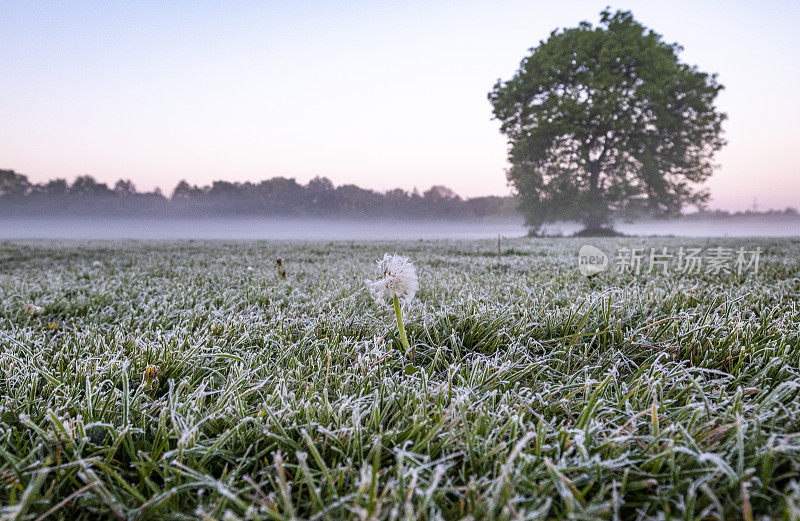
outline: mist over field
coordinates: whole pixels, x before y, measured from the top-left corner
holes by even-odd
[[[139,239],[288,240],[392,240],[427,239],[481,239],[498,237],[510,238],[526,236],[526,231],[522,217],[495,218],[479,220],[420,220],[416,221],[336,219],[240,217],[215,218],[12,217],[1,217],[0,222],[0,239]],[[721,219],[693,220],[655,220],[617,223],[616,227],[622,234],[690,237],[795,237],[800,235],[800,218],[793,216],[767,218],[760,216],[723,218]],[[580,230],[581,224],[572,222],[552,223],[545,230],[545,234],[569,236]]]
[[[630,222],[620,221],[613,227],[624,235],[639,236],[712,237],[795,237],[800,236],[800,218],[792,215],[779,217],[758,215],[749,216],[745,215],[719,219],[690,219],[686,218],[669,220],[645,220]],[[582,226],[578,223],[553,223],[546,228],[545,233],[553,235],[570,235],[581,230]]]
[[[516,220],[466,221],[426,221],[413,223],[384,220],[338,220],[303,218],[286,219],[274,218],[244,217],[198,219],[170,218],[157,219],[115,218],[85,218],[71,217],[54,219],[46,218],[11,218],[0,220],[0,238],[123,239],[184,239],[251,240],[267,239],[284,240],[330,240],[431,239],[442,238],[453,239],[488,238],[497,236],[516,237],[524,235],[525,231],[521,218]]]

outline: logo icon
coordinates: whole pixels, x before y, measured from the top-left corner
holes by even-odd
[[[592,277],[605,270],[608,269],[609,263],[608,257],[603,251],[596,247],[591,245],[583,245],[580,249],[578,255],[578,267],[581,274],[587,277]]]

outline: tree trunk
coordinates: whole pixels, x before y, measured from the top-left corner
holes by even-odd
[[[584,232],[590,232],[601,231],[608,222],[608,209],[603,200],[599,184],[599,177],[601,169],[601,165],[599,160],[595,161],[588,161],[588,165],[590,176],[589,196],[587,202],[586,214],[583,221],[585,226]]]

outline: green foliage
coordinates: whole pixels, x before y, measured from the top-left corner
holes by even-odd
[[[636,276],[608,271],[586,281],[574,266],[580,240],[507,241],[498,256],[496,242],[316,243],[0,242],[0,518],[33,521],[54,508],[46,519],[460,519],[737,519],[751,510],[754,518],[798,519],[800,507],[800,241],[718,241],[721,246],[764,249],[759,273],[745,278],[673,273]],[[398,348],[392,308],[378,309],[363,286],[375,260],[388,250],[412,257],[420,273],[420,293],[404,317],[415,354],[411,360]],[[604,239],[596,244],[609,253],[622,246],[643,247],[639,239]],[[649,247],[703,246],[707,241],[654,239]],[[30,302],[45,308],[40,316],[23,311]],[[281,257],[286,277],[279,274],[275,258]]]
[[[679,45],[663,43],[661,36],[639,24],[627,11],[603,11],[598,28],[584,21],[577,27],[552,32],[548,40],[533,48],[510,81],[498,81],[488,96],[510,146],[508,178],[519,193],[522,208],[534,232],[544,223],[560,219],[581,219],[591,230],[606,224],[614,212],[646,209],[663,215],[678,212],[684,204],[702,204],[709,194],[696,186],[712,175],[714,153],[723,146],[721,126],[726,116],[715,109],[714,100],[722,87],[713,76],[678,61]]]

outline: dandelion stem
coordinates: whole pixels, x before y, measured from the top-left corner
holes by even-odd
[[[393,298],[395,312],[399,329],[400,339],[403,346],[406,354],[410,353],[410,346],[406,334],[402,318],[400,303],[398,297],[395,295]]]

